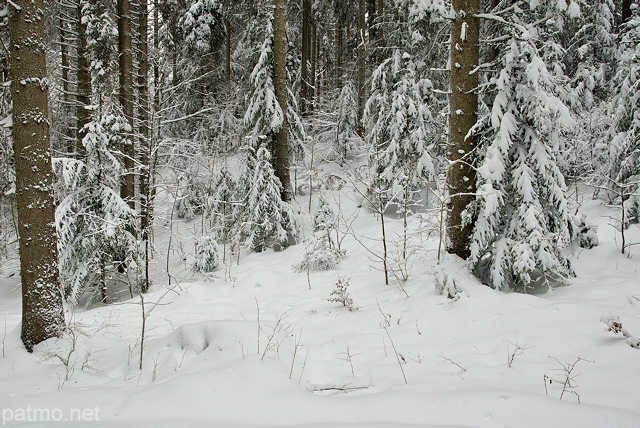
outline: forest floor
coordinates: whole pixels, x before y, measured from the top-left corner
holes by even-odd
[[[302,261],[304,245],[295,245],[281,252],[243,253],[238,266],[234,261],[206,276],[193,273],[193,238],[202,232],[202,219],[174,222],[169,233],[169,203],[158,209],[151,291],[144,296],[145,343],[140,370],[140,348],[143,314],[141,297],[112,293],[113,304],[66,309],[71,334],[42,343],[29,355],[20,343],[20,293],[15,264],[5,261],[0,280],[0,404],[4,426],[41,426],[59,418],[62,426],[168,427],[318,426],[629,427],[637,427],[640,419],[640,349],[631,348],[620,334],[608,332],[600,316],[617,316],[630,334],[640,335],[640,245],[630,247],[627,255],[621,255],[619,234],[611,223],[616,211],[582,191],[580,210],[598,227],[600,245],[592,249],[568,248],[576,274],[569,285],[538,295],[498,292],[481,284],[467,273],[463,263],[450,258],[442,263],[447,272],[456,275],[463,289],[456,300],[440,295],[434,287],[438,242],[438,211],[411,217],[407,281],[385,285],[381,260],[380,223],[374,214],[361,204],[349,180],[342,190],[321,190],[350,227],[341,244],[346,253],[335,271],[295,272],[291,266]],[[328,300],[339,277],[347,278],[355,311]],[[390,254],[397,254],[401,243],[402,218],[386,218]],[[296,199],[307,236],[311,228],[307,195]],[[629,242],[640,243],[640,227],[634,224],[627,232]],[[168,287],[167,265],[172,279]]]

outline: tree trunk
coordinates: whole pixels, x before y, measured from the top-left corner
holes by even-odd
[[[308,110],[313,113],[315,105],[315,100],[317,96],[318,91],[317,72],[317,58],[318,54],[317,49],[318,45],[317,40],[317,27],[316,23],[311,23],[310,28],[310,72],[309,81],[310,83],[309,94]]]
[[[92,91],[91,76],[89,67],[86,36],[87,24],[82,22],[82,8],[83,2],[79,0],[76,11],[77,16],[76,29],[78,38],[77,43],[77,73],[78,91],[76,108],[77,130],[77,138],[75,148],[75,152],[78,159],[84,159],[85,155],[85,150],[82,142],[87,133],[85,127],[92,121],[92,116],[90,108]]]
[[[622,0],[622,4],[621,17],[622,23],[624,23],[628,22],[632,15],[631,4],[632,6],[633,0]]]
[[[301,114],[307,114],[307,102],[309,95],[309,77],[308,73],[309,53],[311,44],[310,43],[310,14],[311,16],[310,0],[303,0],[302,23],[301,36],[302,34],[301,61],[301,74],[300,97],[301,103],[300,108]]]
[[[376,20],[376,45],[377,51],[376,53],[377,63],[380,64],[384,61],[384,49],[385,45],[383,25],[384,17],[384,0],[377,0]]]
[[[16,177],[16,193],[22,288],[22,340],[28,351],[32,352],[33,346],[49,338],[59,336],[64,328],[64,317],[58,269],[57,244],[54,213],[53,190],[53,176],[51,162],[48,111],[48,90],[46,76],[46,56],[44,32],[45,21],[43,0],[15,0],[10,3],[12,9],[9,21],[10,45],[10,62],[11,90],[13,106],[13,131]]]
[[[358,74],[358,133],[361,138],[364,138],[365,131],[364,130],[363,119],[365,107],[366,99],[365,95],[366,93],[365,87],[366,71],[365,47],[366,43],[366,0],[359,0],[358,26],[357,39],[357,52]]]
[[[139,61],[138,91],[139,101],[139,124],[140,154],[139,158],[140,166],[139,192],[140,196],[140,226],[142,241],[144,248],[144,280],[141,286],[141,291],[146,293],[149,283],[149,266],[150,212],[151,199],[150,194],[150,182],[151,168],[150,164],[151,148],[151,135],[149,121],[149,94],[148,90],[149,84],[148,78],[149,70],[148,43],[148,9],[147,0],[140,0],[138,17],[139,35],[139,45],[138,49]]]
[[[230,20],[226,17],[224,21],[226,37],[225,42],[225,75],[227,87],[228,90],[231,90],[231,27]]]
[[[334,46],[335,52],[335,71],[334,69],[335,77],[335,89],[340,90],[342,86],[342,54],[341,56],[342,48],[342,27],[341,23],[338,18],[336,23],[335,34],[335,42]]]
[[[125,116],[130,128],[129,132],[124,131],[125,143],[122,149],[124,156],[124,175],[120,193],[122,198],[133,208],[135,207],[135,187],[134,164],[135,153],[132,135],[134,127],[133,73],[132,30],[130,0],[118,0],[117,6],[118,18],[118,40],[119,62],[119,100]]]
[[[450,56],[451,70],[449,103],[450,107],[449,120],[449,138],[447,150],[447,158],[449,162],[449,169],[447,175],[448,204],[447,231],[449,239],[447,251],[463,258],[469,258],[469,244],[474,225],[472,220],[464,223],[463,212],[475,198],[476,184],[476,176],[473,164],[473,152],[476,145],[476,138],[469,133],[477,121],[478,97],[476,91],[478,84],[478,73],[474,71],[478,64],[479,56],[479,20],[476,15],[479,11],[480,0],[453,0],[453,6],[456,16],[452,23]]]
[[[274,0],[274,78],[275,94],[283,114],[283,122],[276,136],[275,158],[275,172],[282,185],[282,200],[287,202],[291,200],[291,190],[288,153],[288,146],[287,99],[286,76],[286,35],[285,30],[286,0]]]
[[[68,48],[69,38],[67,35],[68,31],[66,19],[61,16],[59,21],[60,29],[60,48],[61,68],[62,90],[62,110],[64,117],[65,126],[64,135],[64,140],[62,146],[69,156],[75,152],[75,140],[74,130],[71,124],[71,111],[70,80],[69,72],[70,70],[70,62]]]

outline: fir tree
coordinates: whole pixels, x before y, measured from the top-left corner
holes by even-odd
[[[118,181],[122,170],[120,163],[113,155],[111,149],[110,133],[118,135],[118,130],[113,129],[118,120],[110,114],[99,123],[94,121],[88,124],[83,143],[86,154],[85,160],[57,159],[55,164],[64,187],[63,197],[56,210],[56,223],[58,227],[61,280],[66,298],[76,305],[83,293],[89,293],[88,303],[100,294],[105,301],[106,293],[106,268],[109,263],[127,264],[136,258],[136,239],[131,233],[134,228],[135,213],[118,193],[119,185]]]
[[[231,241],[234,225],[236,223],[234,213],[234,204],[238,204],[236,193],[236,184],[227,167],[225,165],[218,173],[214,182],[214,192],[210,200],[209,207],[210,211],[209,216],[211,219],[214,233],[217,240],[225,244]]]
[[[338,99],[336,137],[334,149],[339,158],[341,165],[345,163],[348,155],[354,151],[356,145],[353,141],[359,141],[358,131],[357,104],[357,95],[353,81],[348,80],[341,89]]]
[[[269,150],[273,156],[275,150],[274,143],[275,136],[284,122],[284,114],[279,104],[275,93],[273,61],[273,28],[270,20],[267,26],[267,35],[261,47],[259,59],[252,72],[250,78],[253,89],[244,118],[250,136],[252,140],[251,144],[256,147],[260,144],[257,140],[264,136],[269,146]]]
[[[556,82],[539,55],[530,33],[520,26],[523,33],[518,34],[515,30],[506,46],[502,60],[503,68],[494,82],[497,92],[492,108],[489,133],[484,137],[484,159],[478,170],[477,220],[472,238],[471,259],[480,278],[496,289],[525,291],[532,285],[552,285],[572,273],[569,263],[561,252],[561,243],[571,239],[572,224],[567,205],[564,180],[557,164],[560,130],[572,124],[569,111],[557,96]]]
[[[614,96],[611,102],[611,107],[614,119],[610,129],[611,142],[608,146],[608,161],[605,167],[604,175],[607,181],[606,186],[614,186],[614,191],[620,195],[624,212],[625,224],[631,219],[640,222],[640,49],[640,6],[636,4],[631,18],[624,25],[617,57],[619,62],[614,81]],[[627,227],[624,223],[622,227]]]
[[[371,95],[365,108],[365,121],[368,130],[367,139],[372,146],[369,163],[372,170],[376,170],[374,174],[381,182],[373,185],[380,188],[382,199],[411,203],[416,202],[416,193],[425,186],[427,180],[432,179],[436,173],[430,151],[434,150],[436,133],[432,116],[426,101],[429,97],[432,86],[430,80],[418,78],[415,64],[409,54],[395,51],[391,58],[384,61],[373,74],[371,80]]]
[[[214,271],[219,264],[218,249],[218,245],[213,236],[204,235],[197,238],[195,245],[195,261],[193,267],[194,271],[204,273],[209,273]]]
[[[253,148],[249,148],[249,161],[253,165],[245,172],[251,174],[245,182],[250,183],[250,187],[247,196],[246,226],[247,241],[252,251],[261,252],[268,248],[278,247],[283,248],[288,247],[290,238],[296,238],[298,234],[298,228],[292,208],[289,203],[281,201],[281,185],[273,170],[270,153],[264,146],[260,146],[255,153]]]

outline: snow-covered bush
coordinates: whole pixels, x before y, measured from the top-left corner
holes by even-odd
[[[450,299],[457,300],[460,294],[463,290],[460,285],[456,277],[455,271],[448,272],[445,266],[441,265],[437,267],[434,273],[434,280],[436,291]]]
[[[582,248],[590,249],[599,245],[599,240],[597,231],[598,229],[597,225],[587,221],[586,216],[584,215],[579,218],[580,219],[575,218],[575,226],[574,230],[575,236],[574,238],[578,244]]]
[[[179,181],[175,211],[177,218],[181,219],[192,220],[195,216],[203,213],[204,207],[204,202],[209,191],[208,187],[204,179],[200,178],[198,169],[194,167],[189,167]]]
[[[347,277],[338,276],[335,285],[336,288],[332,291],[327,301],[335,303],[340,303],[350,311],[357,311],[358,307],[354,305],[353,299],[349,296],[348,289],[350,282],[349,278]]]
[[[196,239],[195,248],[195,261],[193,267],[194,271],[204,273],[212,272],[219,264],[218,249],[218,245],[213,236],[204,235],[206,236],[201,236]]]
[[[293,266],[295,270],[299,272],[310,270],[330,270],[335,268],[340,262],[340,258],[346,252],[338,250],[336,245],[329,246],[327,242],[327,236],[323,230],[315,233],[304,241],[305,249],[302,262]]]
[[[298,271],[317,270],[329,270],[334,269],[341,259],[339,258],[347,253],[343,250],[339,250],[337,245],[331,233],[336,230],[337,224],[337,217],[335,213],[324,197],[320,195],[319,204],[313,218],[314,230],[314,234],[304,241],[305,250],[302,262],[294,266],[294,270]]]

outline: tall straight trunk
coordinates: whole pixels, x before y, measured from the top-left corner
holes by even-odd
[[[87,133],[85,126],[91,122],[92,118],[92,114],[90,108],[91,104],[92,86],[88,58],[86,33],[87,29],[86,21],[83,24],[82,13],[82,8],[83,2],[79,1],[77,6],[76,13],[77,20],[76,24],[77,38],[77,102],[76,107],[77,131],[77,136],[75,152],[79,159],[85,158],[85,150],[82,142]]]
[[[153,14],[153,43],[154,49],[153,74],[154,92],[153,100],[154,110],[154,117],[160,109],[160,94],[159,85],[160,87],[159,78],[159,57],[158,59],[159,51],[159,4],[158,0],[153,0],[154,9]]]
[[[291,200],[291,188],[289,167],[288,148],[287,100],[286,77],[286,35],[285,30],[286,4],[286,0],[274,0],[274,22],[273,26],[274,34],[274,79],[275,93],[280,107],[283,113],[283,123],[276,135],[275,156],[275,172],[282,185],[282,200],[287,202]]]
[[[177,58],[178,50],[178,33],[177,18],[173,15],[170,20],[170,28],[173,44],[171,51],[172,80],[172,86],[175,87],[178,85],[178,75],[177,71],[178,57]]]
[[[335,88],[339,90],[342,86],[342,39],[343,41],[342,32],[342,25],[339,18],[336,23],[335,34],[335,41],[334,46],[335,52],[335,57],[334,61],[335,63],[334,76],[335,80],[334,82]]]
[[[53,182],[48,114],[48,92],[46,66],[46,53],[44,5],[43,0],[16,0],[9,2],[12,11],[9,16],[11,93],[13,105],[13,137],[16,178],[16,190],[22,290],[22,314],[21,339],[30,353],[35,345],[49,338],[59,336],[64,328],[64,317],[58,269],[57,242],[54,213]]]
[[[384,49],[385,45],[384,34],[384,0],[377,0],[376,15],[376,53],[377,63],[380,64],[384,59]]]
[[[310,84],[308,110],[313,113],[315,105],[315,100],[317,96],[318,92],[317,71],[317,49],[318,45],[317,38],[317,27],[316,23],[312,23],[310,27],[310,73],[309,80]]]
[[[357,53],[358,75],[358,80],[357,84],[358,88],[358,133],[360,137],[364,138],[364,130],[363,119],[366,99],[365,98],[366,93],[365,89],[366,69],[365,49],[366,41],[366,0],[359,0],[358,26],[357,39]]]
[[[139,44],[138,48],[139,62],[138,90],[139,102],[139,124],[140,154],[139,158],[140,166],[139,192],[140,196],[140,227],[142,240],[144,247],[144,280],[140,291],[146,292],[149,284],[149,264],[150,210],[151,201],[150,194],[150,183],[151,167],[150,163],[151,149],[151,130],[149,122],[149,82],[148,78],[149,72],[148,41],[148,7],[147,0],[140,0],[138,17],[139,37]]]
[[[75,149],[75,138],[73,129],[70,125],[70,117],[71,113],[70,108],[71,103],[70,88],[70,78],[69,74],[70,68],[70,64],[68,46],[69,41],[67,35],[68,31],[66,22],[64,18],[60,16],[60,49],[61,67],[62,89],[62,110],[65,116],[64,145],[66,152],[70,155],[74,153]]]
[[[230,20],[226,17],[224,21],[225,29],[225,36],[226,34],[225,43],[225,73],[226,83],[229,91],[231,87],[231,27]]]
[[[308,68],[310,53],[310,19],[311,11],[310,0],[303,0],[302,21],[302,26],[301,33],[302,37],[301,58],[301,77],[300,94],[301,104],[300,109],[303,114],[306,114],[308,108],[307,103],[309,95],[309,77]]]
[[[478,76],[476,68],[479,62],[479,20],[478,15],[481,0],[453,0],[453,7],[456,15],[451,27],[451,37],[450,60],[451,67],[449,105],[449,139],[447,149],[447,157],[449,164],[447,175],[448,204],[447,231],[449,239],[447,251],[466,259],[470,256],[469,245],[474,225],[472,220],[465,223],[463,216],[465,210],[475,198],[476,186],[476,177],[473,158],[477,140],[470,132],[477,121],[478,97],[476,90],[478,85]]]
[[[131,130],[124,133],[125,141],[122,151],[124,155],[124,167],[125,171],[121,185],[120,196],[133,208],[135,208],[135,187],[134,164],[135,153],[132,135],[134,127],[133,73],[132,25],[131,18],[131,9],[130,0],[118,0],[117,4],[118,22],[119,79],[119,100],[124,114]]]
[[[622,4],[621,17],[622,23],[625,23],[631,18],[632,14],[631,6],[633,2],[633,0],[622,0]]]

